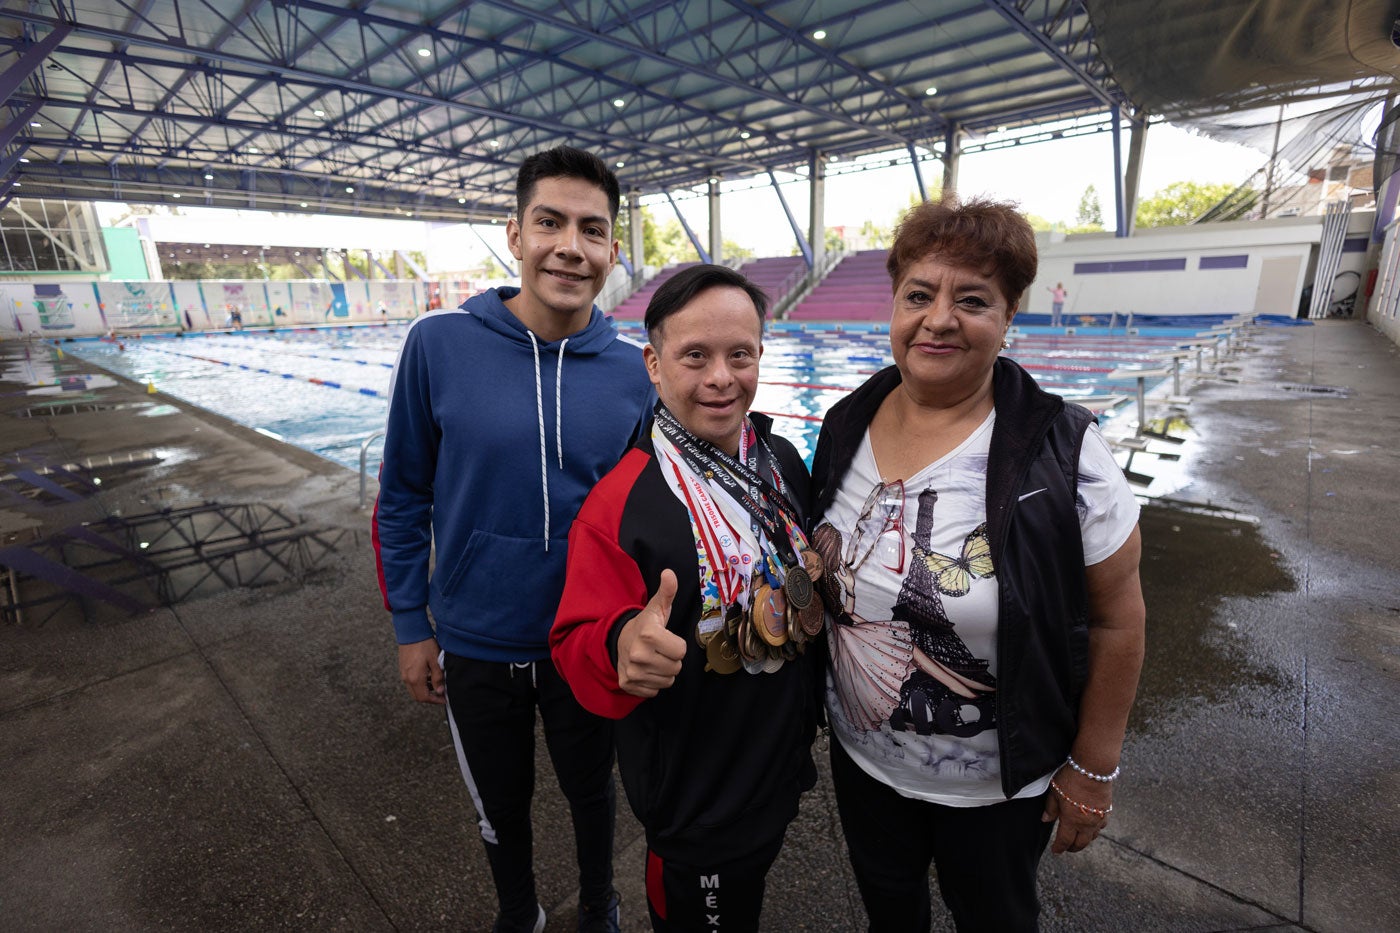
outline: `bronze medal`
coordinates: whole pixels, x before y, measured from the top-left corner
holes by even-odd
[[[800,615],[794,606],[789,602],[785,616],[785,622],[789,640],[789,644],[799,647],[803,646],[808,639],[800,624]]]
[[[798,613],[798,621],[801,629],[808,637],[815,637],[820,634],[824,625],[824,610],[823,603],[819,600],[814,600],[812,604]]]
[[[786,575],[783,588],[786,594],[787,602],[800,611],[807,608],[813,602],[814,592],[812,579],[804,567],[794,565],[786,568]]]
[[[744,614],[744,609],[740,604],[735,603],[726,608],[724,619],[724,630],[730,638],[732,643],[737,637],[739,623]]]
[[[821,556],[816,550],[809,548],[802,553],[805,569],[810,580],[814,582],[820,580],[824,571],[824,562]]]

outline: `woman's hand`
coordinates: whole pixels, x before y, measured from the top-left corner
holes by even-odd
[[[1042,820],[1046,822],[1058,821],[1051,847],[1052,854],[1080,851],[1089,845],[1107,825],[1112,805],[1112,783],[1096,781],[1080,775],[1066,764],[1059,769],[1052,779],[1052,787],[1046,794],[1046,804]]]

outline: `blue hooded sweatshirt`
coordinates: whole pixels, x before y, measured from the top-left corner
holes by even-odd
[[[502,304],[519,289],[501,288],[470,297],[458,310],[432,313],[416,320],[408,331],[391,379],[388,424],[373,532],[380,584],[400,645],[435,637],[445,651],[475,659],[521,663],[549,658],[548,636],[563,588],[569,528],[591,487],[612,468],[649,423],[655,397],[638,344],[623,339],[596,306],[585,329],[555,343],[540,340]],[[429,556],[436,549],[430,576]]]

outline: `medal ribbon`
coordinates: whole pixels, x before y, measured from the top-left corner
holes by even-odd
[[[655,425],[695,474],[715,483],[746,511],[765,533],[785,566],[801,565],[793,544],[796,540],[805,549],[806,542],[801,532],[795,509],[787,498],[785,484],[775,464],[776,458],[754,431],[757,443],[748,444],[747,464],[688,432],[664,405],[657,402]],[[776,479],[770,484],[760,473],[760,452],[766,456],[768,470]],[[754,429],[745,421],[745,436]],[[735,479],[736,475],[746,482],[744,487]]]

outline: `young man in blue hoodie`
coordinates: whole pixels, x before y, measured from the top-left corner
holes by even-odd
[[[572,812],[580,873],[579,931],[618,930],[618,897],[611,883],[615,804],[610,723],[583,710],[549,660],[548,635],[563,588],[569,528],[590,488],[613,467],[648,422],[654,397],[639,345],[623,340],[594,303],[617,259],[618,180],[601,159],[564,146],[526,158],[517,178],[517,214],[507,225],[509,248],[521,264],[521,287],[502,287],[471,297],[455,311],[425,315],[410,327],[394,371],[374,535],[381,587],[394,624],[402,679],[416,701],[445,706],[462,773],[476,807],[499,902],[494,931],[538,933],[546,922],[534,885],[530,809],[534,780],[534,721],[538,707],[553,765]]]

